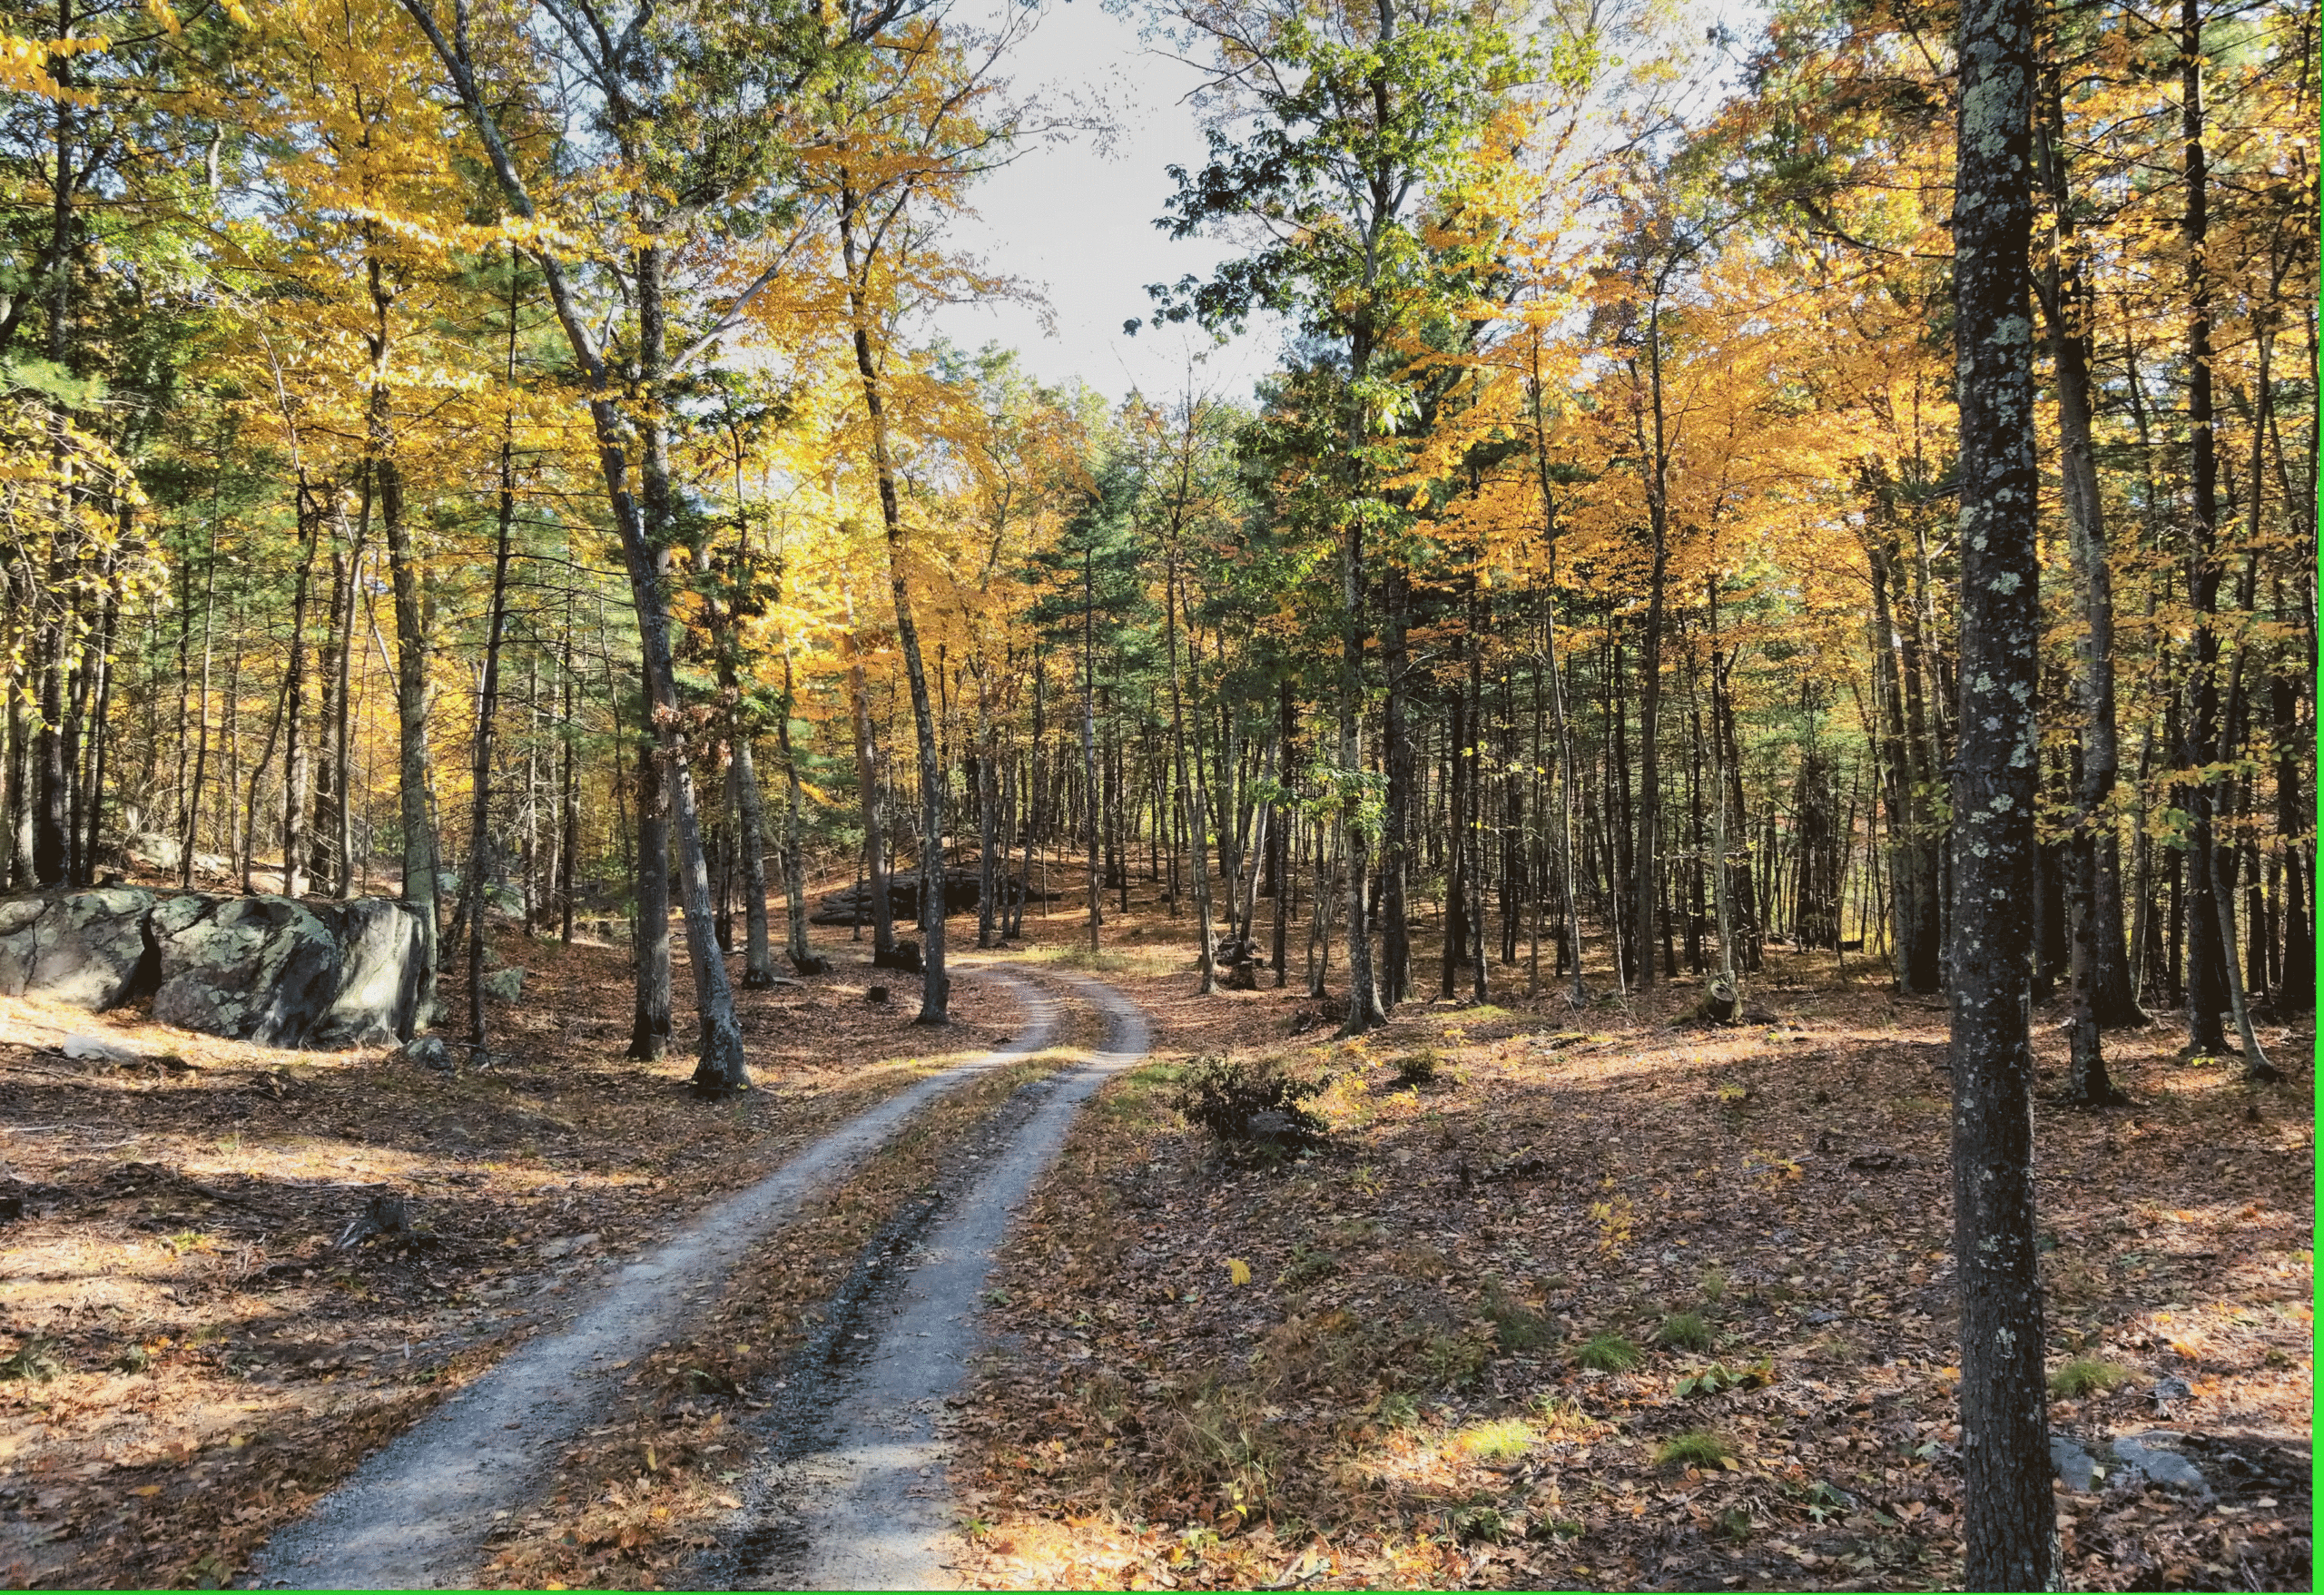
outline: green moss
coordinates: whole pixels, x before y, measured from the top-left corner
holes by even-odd
[[[2093,1394],[2102,1394],[2130,1382],[2135,1377],[2132,1371],[2115,1364],[2096,1359],[2077,1358],[2065,1363],[2050,1377],[2050,1389],[2054,1395],[2066,1398],[2077,1398]]]
[[[1612,1334],[1600,1334],[1592,1337],[1581,1350],[1578,1359],[1583,1367],[1610,1373],[1625,1372],[1638,1365],[1640,1359],[1639,1349],[1627,1338]]]
[[[1656,1452],[1656,1462],[1658,1466],[1712,1468],[1718,1467],[1735,1454],[1734,1446],[1726,1438],[1710,1430],[1692,1430],[1666,1441]]]

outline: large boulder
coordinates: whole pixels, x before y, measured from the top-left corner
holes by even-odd
[[[17,998],[25,995],[36,960],[38,922],[51,906],[53,900],[43,895],[0,900],[0,992]]]
[[[0,993],[50,998],[95,1011],[113,1007],[151,987],[154,969],[144,924],[153,901],[151,892],[128,886],[13,898],[0,902]]]
[[[341,957],[332,931],[312,912],[296,901],[270,895],[223,899],[187,896],[169,899],[153,910],[149,922],[159,950],[159,987],[154,995],[154,1019],[231,1039],[281,1047],[302,1044],[339,994]]]
[[[312,911],[332,933],[340,952],[337,986],[329,1005],[306,1038],[306,1044],[318,1049],[391,1045],[409,1039],[423,1021],[419,1010],[425,957],[424,928],[418,906],[396,900],[366,898],[334,905],[317,905]]]
[[[155,970],[146,931],[146,918],[154,902],[151,892],[136,888],[119,886],[70,892],[56,901],[36,921],[34,962],[25,985],[26,992],[66,1001],[94,1011],[113,1008],[151,987]]]

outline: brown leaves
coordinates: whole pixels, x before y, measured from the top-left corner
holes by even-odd
[[[1944,1107],[1924,1063],[1936,1035],[1900,1037],[1882,999],[1800,984],[1777,1033],[1706,1036],[1638,1022],[1581,1046],[1542,1046],[1522,1029],[1453,1042],[1433,1016],[1403,1016],[1367,1049],[1378,1059],[1433,1044],[1460,1084],[1405,1091],[1354,1048],[1332,1051],[1334,1149],[1272,1171],[1220,1165],[1199,1138],[1108,1096],[1084,1122],[1010,1247],[1000,1317],[1017,1349],[987,1374],[961,1421],[964,1472],[990,1498],[976,1511],[997,1530],[970,1551],[974,1582],[1060,1587],[1122,1580],[1124,1545],[1141,1580],[1257,1587],[1282,1570],[1246,1549],[1272,1525],[1297,1524],[1331,1564],[1315,1585],[1450,1583],[1925,1588],[1957,1578],[1958,1511]],[[2253,1135],[2203,1086],[2128,1037],[2111,1049],[2136,1089],[2165,1089],[2136,1152],[2106,1149],[2103,1120],[2044,1111],[2041,1123],[2053,1324],[2063,1349],[2087,1344],[2140,1365],[2137,1385],[2057,1410],[2062,1426],[2142,1423],[2144,1385],[2196,1356],[2206,1376],[2184,1416],[2199,1429],[2235,1404],[2304,1437],[2306,1350],[2299,1169],[2252,1162],[2238,1189],[2211,1190],[2213,1137]],[[2143,1495],[2109,1539],[2081,1520],[2076,1583],[2113,1588],[2142,1575],[2119,1551],[2136,1530],[2199,1583],[2300,1576],[2305,1496],[2253,1482],[2232,1515]],[[1187,1003],[1176,982],[1114,980],[1168,1001],[1165,1047],[1215,1053],[1229,1028],[1256,1049],[1306,1058],[1313,1040],[1283,1040],[1288,998]],[[1718,1432],[1732,1462],[1658,1471],[1663,1442],[1698,1427]],[[1590,1373],[1577,1353],[1599,1334],[1649,1348],[1631,1373]],[[1655,1348],[1669,1314],[1704,1319],[1707,1351]],[[2167,1258],[2175,1283],[2125,1314],[2120,1295]],[[1531,1156],[1551,1166],[1529,1178],[1460,1182],[1457,1170],[1510,1167]],[[1247,1260],[1253,1283],[1229,1288],[1218,1259]],[[2219,1236],[2249,1225],[2258,1236],[2242,1255]],[[2135,1193],[2188,1192],[2140,1210]]]

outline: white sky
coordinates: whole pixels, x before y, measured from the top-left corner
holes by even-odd
[[[1198,165],[1206,151],[1196,115],[1182,97],[1200,81],[1192,69],[1147,50],[1132,21],[1101,9],[1098,0],[1049,0],[1046,16],[1016,53],[1011,74],[1018,94],[1034,94],[1052,108],[1097,100],[1117,129],[1104,154],[1094,134],[1027,147],[1011,166],[984,178],[971,198],[979,215],[960,222],[948,241],[1044,295],[1055,315],[1055,333],[1046,332],[1035,307],[1013,303],[944,307],[932,317],[935,330],[964,348],[993,341],[1016,349],[1030,375],[1050,384],[1076,378],[1117,401],[1135,386],[1160,399],[1185,389],[1189,354],[1204,356],[1194,381],[1220,397],[1248,400],[1252,382],[1273,369],[1282,339],[1277,326],[1259,326],[1225,349],[1213,350],[1206,335],[1187,327],[1154,328],[1147,284],[1201,274],[1235,251],[1224,241],[1172,239],[1153,225],[1174,190],[1167,164]],[[1133,339],[1121,330],[1130,317],[1150,322]]]

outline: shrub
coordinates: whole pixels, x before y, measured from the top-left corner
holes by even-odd
[[[1637,1366],[1640,1359],[1639,1349],[1625,1337],[1609,1333],[1603,1333],[1591,1337],[1579,1354],[1579,1360],[1583,1367],[1610,1373],[1625,1372]]]
[[[1699,1287],[1707,1304],[1716,1305],[1722,1300],[1728,1287],[1728,1276],[1723,1269],[1715,1265],[1705,1269],[1700,1276]]]
[[[1454,1510],[1451,1516],[1451,1527],[1460,1539],[1472,1542],[1497,1543],[1510,1536],[1510,1525],[1496,1504],[1480,1501]]]
[[[1710,1330],[1701,1314],[1689,1312],[1667,1314],[1658,1333],[1659,1344],[1670,1348],[1700,1351],[1708,1349],[1710,1344]]]
[[[2049,1383],[2052,1393],[2063,1398],[2076,1398],[2093,1394],[2102,1394],[2131,1381],[2135,1376],[2131,1371],[2118,1364],[2096,1359],[2076,1358],[2066,1363],[2052,1375]]]
[[[1674,1437],[1659,1447],[1656,1455],[1657,1466],[1716,1468],[1735,1454],[1733,1445],[1724,1437],[1710,1430],[1693,1430]]]
[[[1176,1107],[1187,1120],[1208,1130],[1222,1141],[1269,1144],[1283,1149],[1323,1145],[1326,1125],[1302,1105],[1323,1090],[1324,1082],[1295,1079],[1247,1060],[1219,1057],[1202,1057],[1190,1061],[1181,1076]]]
[[[1434,1049],[1423,1049],[1393,1060],[1396,1084],[1403,1087],[1416,1087],[1433,1082],[1438,1074],[1442,1059]]]

